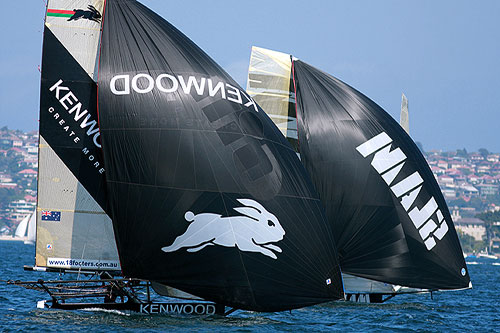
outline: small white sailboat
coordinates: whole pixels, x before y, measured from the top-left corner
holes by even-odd
[[[26,229],[27,231],[28,224],[30,217],[30,215],[26,215],[23,219],[19,224],[16,229],[14,236],[16,238],[24,238],[26,234]]]
[[[36,209],[33,213],[26,215],[17,227],[15,231],[14,236],[11,240],[20,241],[24,241],[25,244],[34,244],[36,237]]]

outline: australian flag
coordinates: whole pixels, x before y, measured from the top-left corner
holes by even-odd
[[[60,221],[61,213],[60,211],[42,211],[41,216],[42,221]]]

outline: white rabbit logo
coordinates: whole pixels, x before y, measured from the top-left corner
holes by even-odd
[[[218,245],[228,247],[237,247],[240,251],[259,252],[274,259],[278,259],[276,255],[273,251],[281,253],[281,248],[270,243],[278,242],[283,239],[285,232],[275,215],[268,212],[262,205],[255,201],[250,199],[236,199],[245,207],[238,207],[233,209],[242,214],[241,216],[235,216],[223,217],[219,214],[207,213],[201,213],[196,215],[189,211],[185,213],[185,218],[190,224],[184,234],[178,236],[170,246],[163,247],[161,251],[168,252],[173,252],[186,247],[188,252],[197,252],[208,246]]]

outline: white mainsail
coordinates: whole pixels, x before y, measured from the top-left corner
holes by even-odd
[[[84,129],[84,123],[89,126],[94,119],[90,117],[90,108],[96,109],[96,105],[89,105],[90,100],[69,90],[83,82],[97,82],[97,69],[102,20],[100,18],[104,8],[104,0],[48,0],[44,39],[44,56],[42,66],[42,98],[40,126],[37,222],[36,232],[31,234],[33,241],[36,233],[36,266],[67,269],[93,269],[119,270],[120,267],[111,220],[93,196],[81,182],[95,175],[82,175],[80,170],[83,163],[95,164],[81,148],[76,148],[76,153],[61,154],[67,144],[70,148],[79,132],[85,133],[99,130],[94,128],[95,124]],[[77,102],[83,103],[81,109],[71,111],[68,106]],[[63,106],[67,109],[67,114],[55,114],[54,109]],[[72,66],[79,69],[80,77],[76,77],[75,71],[65,72]],[[52,62],[53,57],[66,59],[66,63]],[[48,49],[47,45],[56,45],[58,49]],[[76,122],[77,118],[84,121],[80,124]],[[62,102],[58,99],[63,97],[68,99]],[[75,167],[74,160],[81,161]],[[55,124],[59,127],[47,129]],[[47,112],[53,112],[47,119]],[[63,82],[57,86],[58,79]],[[98,19],[94,20],[93,11]],[[67,133],[63,138],[60,133]],[[82,101],[74,101],[79,97]],[[54,96],[60,97],[53,101]],[[56,84],[57,88],[50,90]],[[73,162],[73,167],[68,167]]]

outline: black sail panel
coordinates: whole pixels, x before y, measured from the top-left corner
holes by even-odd
[[[136,1],[107,1],[101,47],[98,96],[100,125],[110,211],[114,224],[123,273],[127,276],[157,281],[207,299],[239,308],[261,311],[275,311],[301,307],[342,297],[342,285],[332,231],[326,220],[324,209],[304,168],[288,143],[271,121],[235,81],[198,47],[170,24]]]
[[[47,142],[68,168],[102,208],[105,209],[105,175],[103,165],[101,160],[99,132],[97,124],[97,89],[96,84],[82,68],[47,27],[44,31],[44,38],[43,69],[41,83],[41,91],[40,134]],[[93,156],[90,161],[88,156]]]
[[[458,238],[445,201],[429,167],[414,142],[393,118],[367,97],[341,81],[301,61],[293,61],[294,88],[296,92],[298,130],[301,158],[308,171],[326,209],[327,217],[334,227],[334,233],[341,264],[342,272],[389,283],[412,287],[430,289],[456,289],[469,287],[470,280]]]

